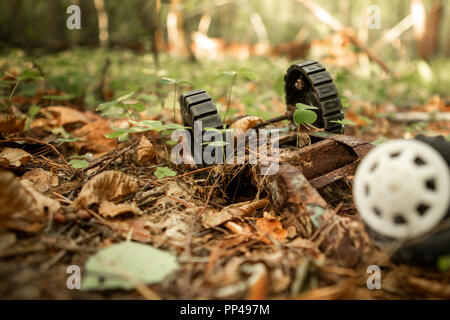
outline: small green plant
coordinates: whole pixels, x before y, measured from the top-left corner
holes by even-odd
[[[87,141],[87,139],[78,137],[79,138],[58,138],[57,141],[63,143],[71,143],[79,141]]]
[[[71,100],[75,98],[76,98],[76,94],[65,94],[61,95],[45,95],[41,97],[44,99],[54,101],[64,101]]]
[[[134,96],[135,92],[134,91],[121,96],[117,99],[109,102],[103,103],[98,106],[96,110],[101,111],[101,115],[107,117],[124,117],[129,115],[131,119],[139,118],[139,112],[145,111],[146,107],[140,103],[125,103],[128,101]]]
[[[40,107],[36,105],[31,105],[28,110],[28,114],[26,118],[26,129],[27,131],[30,127],[32,122],[37,114],[39,114],[41,107]]]
[[[174,87],[174,93],[173,106],[173,110],[174,122],[176,122],[176,99],[177,95],[178,87],[182,85],[191,85],[193,84],[189,81],[175,79],[164,77],[160,79],[160,83],[167,85],[173,85]]]
[[[317,119],[317,114],[312,110],[318,109],[317,107],[306,105],[301,103],[297,103],[296,105],[296,109],[293,115],[293,120],[295,124],[296,124],[298,129],[297,140],[297,146],[298,148],[299,136],[302,125],[307,124],[313,124]]]
[[[120,142],[125,141],[130,133],[140,133],[150,131],[154,131],[161,132],[162,135],[170,135],[173,131],[181,129],[185,129],[189,128],[178,124],[168,123],[170,124],[164,124],[160,121],[150,120],[144,120],[139,122],[131,120],[129,120],[130,123],[134,125],[134,126],[128,129],[124,129],[115,127],[111,127],[114,131],[111,133],[104,136],[110,139],[114,139],[118,138]]]
[[[227,105],[225,113],[222,120],[225,122],[231,105],[231,98],[233,87],[236,81],[237,76],[237,72],[232,70],[230,71],[222,71],[222,74],[228,77],[231,77],[231,82],[228,97]]]
[[[16,78],[16,82],[13,88],[8,97],[7,101],[9,102],[12,98],[19,85],[22,81],[31,80],[35,80],[41,78],[40,72],[36,70],[26,69],[28,70],[24,70],[20,76]],[[6,73],[7,75],[11,76],[10,74]]]
[[[156,177],[160,179],[160,178],[171,177],[176,176],[177,174],[176,172],[167,167],[158,167],[154,173]]]
[[[352,121],[348,119],[341,119],[343,120],[338,120],[330,121],[331,123],[335,123],[345,126],[355,126],[356,124]]]
[[[87,157],[83,156],[73,156],[69,163],[74,169],[83,169],[87,167],[88,167],[89,163],[84,159]]]

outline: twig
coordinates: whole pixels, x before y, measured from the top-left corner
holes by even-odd
[[[35,143],[44,145],[51,148],[62,160],[65,165],[69,168],[72,173],[76,172],[75,171],[67,162],[63,155],[52,145],[48,143],[40,141],[36,139],[30,138],[10,138],[6,140],[0,140],[0,143],[12,142],[21,141],[26,141],[33,142]]]
[[[139,142],[139,140],[135,142],[128,147],[121,150],[117,152],[116,150],[112,151],[96,160],[83,169],[83,172],[85,172],[97,166],[103,162],[103,161],[107,160],[112,156],[113,156],[113,160],[119,157],[123,154],[127,152],[137,145]]]

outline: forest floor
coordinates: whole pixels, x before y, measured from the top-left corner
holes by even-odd
[[[333,217],[318,228],[309,216],[296,221],[285,210],[280,213],[267,190],[257,188],[251,182],[251,166],[247,164],[233,167],[218,165],[200,169],[190,165],[174,165],[170,159],[170,134],[181,122],[177,96],[184,91],[201,88],[210,92],[222,116],[229,105],[228,122],[237,116],[250,115],[267,119],[285,113],[283,76],[291,62],[285,60],[257,58],[246,61],[193,62],[161,56],[161,67],[155,68],[151,55],[137,55],[127,51],[77,50],[63,53],[28,56],[18,50],[0,56],[1,85],[0,144],[0,278],[0,297],[11,299],[374,299],[449,298],[450,270],[391,262],[388,252],[377,249],[366,232],[353,202],[351,175],[318,191],[327,202]],[[450,137],[450,122],[439,117],[450,112],[449,79],[443,74],[449,61],[436,61],[429,65],[415,62],[399,64],[397,78],[385,75],[374,66],[347,68],[328,67],[342,96],[347,123],[345,134],[356,136],[376,145],[393,138],[411,138],[420,133]],[[105,259],[120,260],[123,252],[106,252],[107,248],[129,240],[147,245],[125,248],[141,265],[125,264],[121,270],[95,268],[94,264],[86,265],[88,260],[103,252],[103,257],[96,260],[97,266]],[[80,266],[82,278],[89,277],[89,290],[68,290],[68,266]],[[381,267],[382,289],[372,290],[367,289],[367,267],[374,264]],[[135,130],[145,124],[150,124],[150,130]],[[169,253],[148,250],[149,246]],[[408,114],[419,119],[404,120]],[[211,223],[210,216],[221,221]],[[115,283],[123,289],[111,289]]]

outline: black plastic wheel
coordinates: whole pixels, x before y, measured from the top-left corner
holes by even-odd
[[[286,103],[289,112],[295,110],[296,103],[301,103],[314,106],[318,108],[315,112],[318,116],[316,121],[313,125],[320,128],[324,128],[327,131],[335,133],[343,133],[343,125],[331,121],[343,120],[344,116],[342,112],[342,104],[338,95],[338,91],[331,77],[324,67],[320,63],[313,61],[307,61],[294,64],[289,67],[285,76],[285,83]]]
[[[192,153],[194,153],[194,144],[198,144],[203,145],[201,140],[197,141],[198,137],[193,134],[194,124],[199,121],[201,122],[203,134],[205,133],[205,128],[223,129],[223,123],[220,117],[216,106],[209,95],[205,90],[200,89],[184,93],[180,97],[180,105],[183,123],[191,133],[192,140]]]
[[[223,128],[223,123],[218,114],[217,108],[209,95],[205,90],[200,89],[184,93],[180,97],[180,103],[182,118],[184,125],[189,127],[193,129],[195,121],[201,121],[203,129],[208,127],[212,128],[221,129]]]

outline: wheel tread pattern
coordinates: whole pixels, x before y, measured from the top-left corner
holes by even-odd
[[[290,66],[285,77],[285,82],[286,102],[288,106],[293,106],[299,102],[303,102],[307,92],[301,92],[296,89],[293,84],[300,75],[309,82],[308,89],[317,96],[319,109],[318,116],[322,118],[320,123],[326,131],[337,133],[343,133],[343,126],[332,121],[342,120],[344,116],[342,112],[342,104],[338,96],[338,91],[330,75],[320,63],[313,61],[304,61]]]

